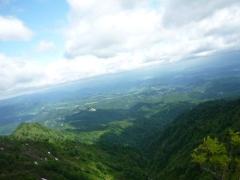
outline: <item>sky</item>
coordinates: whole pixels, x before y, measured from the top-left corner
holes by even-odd
[[[126,71],[151,65],[165,63],[173,63],[194,57],[207,56],[216,53],[240,49],[240,0],[234,0],[129,0],[60,0],[56,1],[50,0],[0,0],[0,97],[21,93],[54,85],[100,75]]]

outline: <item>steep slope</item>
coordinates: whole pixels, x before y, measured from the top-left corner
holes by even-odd
[[[110,144],[125,144],[131,147],[133,147],[144,153],[149,147],[156,134],[161,134],[165,127],[173,121],[177,117],[184,112],[190,110],[194,105],[190,103],[186,102],[177,102],[173,103],[157,103],[153,104],[147,103],[140,103],[130,109],[128,115],[135,120],[131,121],[132,125],[127,127],[119,134],[110,132],[103,135],[100,140],[101,143]]]
[[[51,130],[38,124],[22,124],[11,137],[0,137],[0,179],[39,179],[43,178],[48,179],[92,179],[90,180],[99,179],[144,179],[144,171],[140,168],[142,163],[141,158],[137,153],[129,149],[122,147],[116,147],[113,149],[108,148],[108,151],[100,147],[92,145],[85,145],[73,140],[72,136],[65,135],[65,132],[60,132]]]
[[[230,128],[234,130],[240,130],[240,100],[230,101],[223,101],[215,101],[204,103],[198,106],[189,112],[185,113],[176,119],[152,145],[149,151],[152,154],[154,154],[152,161],[150,165],[150,170],[149,175],[154,179],[166,179],[170,180],[179,179],[212,179],[207,175],[201,172],[191,161],[191,153],[202,141],[204,137],[209,136],[219,137],[222,140]]]

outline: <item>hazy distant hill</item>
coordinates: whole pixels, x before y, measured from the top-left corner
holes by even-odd
[[[54,126],[56,121],[74,113],[79,109],[86,108],[91,106],[108,109],[115,108],[122,108],[127,109],[138,103],[144,102],[159,102],[165,99],[170,100],[182,97],[186,100],[191,100],[196,101],[206,99],[212,99],[236,96],[240,93],[240,64],[238,52],[232,52],[206,57],[201,57],[171,64],[170,65],[164,64],[154,66],[141,69],[87,79],[60,85],[46,89],[40,89],[34,93],[0,101],[0,113],[1,121],[0,134],[8,134],[14,130],[21,122],[44,121],[48,121],[47,125]]]

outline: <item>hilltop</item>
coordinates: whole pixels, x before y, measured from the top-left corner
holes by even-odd
[[[131,177],[131,179],[144,179],[143,171],[140,170],[141,164],[135,159],[140,159],[137,153],[129,149],[119,148],[113,152],[104,150],[103,148],[92,145],[81,144],[64,133],[49,129],[37,123],[29,124],[25,123],[20,125],[12,135],[8,137],[1,137],[0,146],[1,150],[0,157],[0,179],[38,179],[42,178],[51,179],[126,179],[126,177]]]

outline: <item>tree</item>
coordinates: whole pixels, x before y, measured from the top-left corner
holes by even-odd
[[[240,180],[240,134],[239,132],[235,132],[232,130],[230,130],[229,135],[230,142],[228,142],[229,150],[229,154],[231,161],[229,168],[231,179],[236,179]]]
[[[230,160],[228,156],[226,148],[223,144],[219,142],[217,138],[212,138],[208,136],[208,137],[204,139],[203,143],[201,144],[195,149],[194,150],[192,154],[192,161],[200,165],[201,168],[205,171],[211,174],[216,179],[221,180],[225,179],[226,175],[227,175],[227,171]]]
[[[193,152],[191,156],[192,156],[192,161],[197,164],[206,172],[210,173],[215,179],[220,180],[230,179],[235,180],[240,180],[240,132],[234,132],[233,130],[229,130],[229,135],[226,142],[224,143],[218,142],[220,141],[216,138],[212,138],[208,136],[208,137],[204,138],[203,143],[198,146]]]

